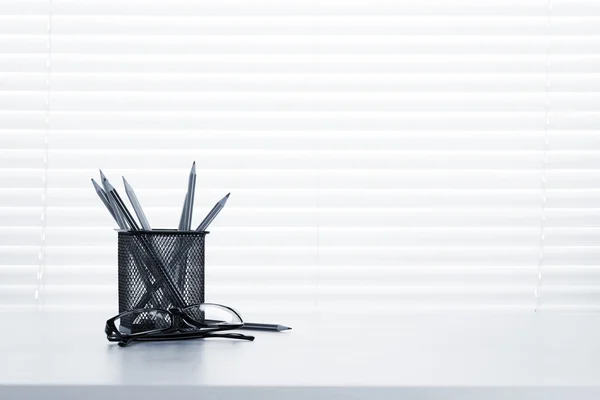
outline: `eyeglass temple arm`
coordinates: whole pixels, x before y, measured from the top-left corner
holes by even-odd
[[[254,341],[255,337],[253,336],[236,333],[205,333],[201,334],[180,336],[176,335],[168,336],[152,335],[129,338],[119,339],[114,339],[110,341],[118,341],[118,345],[121,347],[126,347],[130,344],[135,341],[165,341],[184,340],[204,338],[224,338],[244,340],[250,341]]]

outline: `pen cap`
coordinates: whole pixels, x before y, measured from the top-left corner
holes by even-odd
[[[142,308],[153,308],[166,309],[204,303],[204,292],[205,239],[207,232],[166,230],[155,230],[151,231],[118,231],[118,284],[119,312]]]

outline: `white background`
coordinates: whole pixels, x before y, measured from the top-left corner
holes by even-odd
[[[123,174],[134,187],[153,227],[176,227],[183,202],[188,171],[193,159],[199,166],[194,224],[227,192],[233,193],[227,207],[213,224],[207,242],[207,299],[248,311],[336,312],[418,310],[596,311],[600,305],[600,193],[599,44],[600,8],[595,1],[342,1],[124,1],[10,0],[0,3],[0,308],[98,308],[116,311],[116,236],[113,223],[88,181],[102,168],[115,185]]]

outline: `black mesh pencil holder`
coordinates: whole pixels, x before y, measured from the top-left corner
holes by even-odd
[[[119,231],[118,236],[118,281],[119,313],[140,308],[153,308],[166,309],[204,303],[205,235],[209,232],[164,230],[154,230],[150,231]],[[147,330],[152,322],[132,320],[120,322],[129,326],[133,333],[137,328]]]

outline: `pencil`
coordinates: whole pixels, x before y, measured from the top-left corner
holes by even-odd
[[[123,180],[126,193],[141,224],[143,229],[147,231],[152,230],[149,223],[134,191],[131,186],[123,176]]]
[[[107,194],[110,199],[112,196],[113,201],[116,205],[121,213],[124,217],[127,223],[132,230],[139,230],[139,227],[135,220],[125,205],[115,188],[109,182],[105,176],[103,179],[103,185],[105,186]]]
[[[102,170],[99,170],[101,178],[101,182],[104,188],[104,190],[110,205],[114,213],[114,217],[116,218],[118,226],[122,229],[129,229],[123,215],[115,202],[112,197],[108,195],[109,190],[107,187],[107,183],[110,184],[107,179]]]
[[[242,328],[239,329],[250,330],[276,331],[279,332],[292,329],[291,327],[283,326],[285,325],[271,324],[254,323],[248,322],[244,322],[244,324]]]
[[[215,204],[215,205],[200,224],[196,230],[199,231],[204,231],[212,222],[223,208],[225,205],[231,193],[228,193],[225,197]]]
[[[189,231],[191,228],[194,200],[195,195],[196,175],[196,168],[194,160],[188,179],[188,186],[180,220],[179,226],[179,230],[185,230]]]
[[[117,223],[121,229],[125,229],[128,228],[124,225],[121,225],[120,221],[117,217],[110,203],[110,201],[104,190],[96,183],[94,179],[91,179],[91,180],[96,191],[96,192],[105,206],[108,210],[113,218]]]

